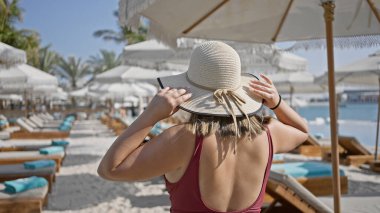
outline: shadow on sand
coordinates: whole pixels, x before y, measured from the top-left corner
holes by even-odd
[[[109,202],[119,197],[123,197],[129,199],[133,207],[143,207],[166,206],[170,205],[169,197],[165,194],[161,195],[135,196],[138,190],[133,184],[122,182],[116,182],[106,181],[95,175],[89,174],[81,174],[79,175],[71,175],[57,176],[56,183],[52,193],[49,197],[49,204],[47,210],[81,210],[81,209],[93,207],[101,203]]]
[[[103,156],[98,155],[80,154],[69,154],[71,155],[66,155],[66,156],[63,162],[63,166],[75,166],[87,164],[92,163],[99,161],[102,157]]]

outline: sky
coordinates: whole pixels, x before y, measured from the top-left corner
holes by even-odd
[[[24,21],[17,27],[36,30],[40,34],[43,45],[51,44],[53,50],[66,57],[71,56],[81,57],[84,61],[90,56],[98,54],[100,49],[112,50],[118,54],[122,52],[123,44],[116,44],[111,41],[103,41],[102,39],[93,37],[93,33],[97,30],[104,29],[108,29],[117,30],[117,19],[113,15],[113,11],[117,10],[118,6],[118,0],[27,0],[21,0],[20,5],[24,10]],[[292,53],[308,59],[308,70],[315,75],[322,75],[327,69],[327,57],[324,48],[319,50],[301,50]],[[335,66],[338,67],[343,65],[368,56],[370,54],[380,49],[380,47],[375,48],[355,49],[335,49]],[[290,43],[279,44],[282,47],[288,47]]]

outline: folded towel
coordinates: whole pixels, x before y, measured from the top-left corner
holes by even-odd
[[[69,145],[69,142],[65,140],[52,140],[52,141],[51,145],[54,146],[65,146]]]
[[[64,152],[64,148],[60,146],[52,146],[48,147],[39,149],[40,154],[45,154],[45,155],[58,153],[63,152]]]
[[[31,189],[43,187],[47,185],[48,183],[49,182],[45,179],[41,177],[32,176],[32,177],[25,178],[13,180],[11,181],[6,181],[4,182],[5,188],[4,190],[6,193],[13,194],[26,191]]]
[[[24,162],[24,168],[27,169],[33,169],[31,170],[35,169],[49,167],[54,167],[56,163],[55,162],[54,160],[38,160],[34,161]]]
[[[58,129],[60,131],[69,131],[71,129],[71,125],[60,125]]]

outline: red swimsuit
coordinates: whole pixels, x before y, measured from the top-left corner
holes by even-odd
[[[166,186],[168,190],[170,197],[172,207],[171,207],[170,211],[175,213],[186,212],[219,212],[206,207],[201,198],[201,193],[200,193],[198,177],[199,177],[199,164],[200,158],[203,142],[203,137],[198,137],[197,135],[196,140],[195,150],[192,158],[184,174],[180,180],[175,183],[169,183],[165,177]],[[269,152],[268,161],[265,172],[264,179],[262,183],[262,187],[259,195],[256,200],[252,205],[245,209],[238,211],[233,211],[233,213],[243,212],[250,213],[259,213],[264,200],[265,190],[269,175],[272,162],[273,152],[272,141],[269,129],[267,129],[267,133],[269,145]]]

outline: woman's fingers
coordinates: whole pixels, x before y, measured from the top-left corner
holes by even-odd
[[[270,79],[265,75],[264,74],[260,74],[260,75],[265,81],[266,82],[271,85],[273,85],[273,83],[271,79]]]
[[[269,93],[255,89],[251,89],[253,88],[249,89],[254,93],[261,98],[265,99],[265,100],[273,98],[273,95]]]
[[[192,94],[191,93],[187,93],[181,96],[176,99],[178,104],[179,105],[185,102],[190,98],[191,98]]]
[[[272,89],[265,86],[263,86],[255,84],[250,84],[251,88],[261,91],[269,93],[273,93],[273,90]]]
[[[159,94],[163,94],[169,91],[171,89],[168,87],[166,87],[162,89],[157,93]]]
[[[250,84],[255,84],[267,87],[272,87],[272,85],[268,84],[268,83],[257,80],[252,80],[251,79]]]

